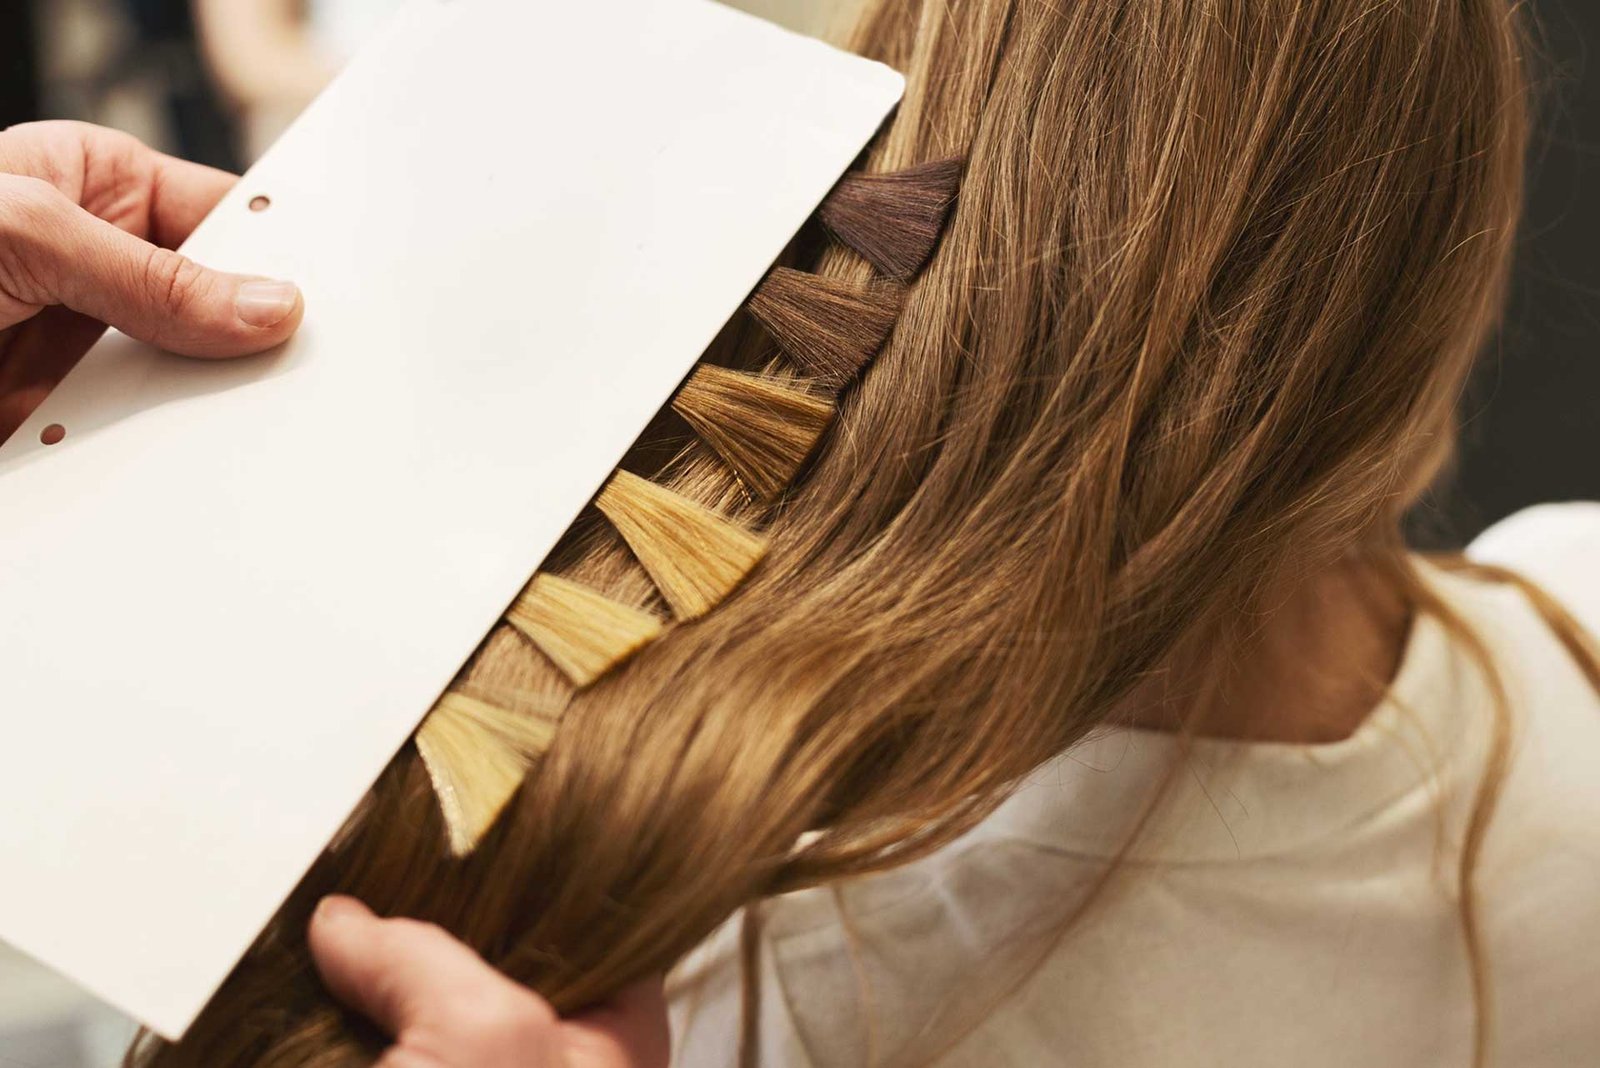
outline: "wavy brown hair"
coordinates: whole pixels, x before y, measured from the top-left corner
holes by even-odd
[[[771,896],[898,865],[937,848],[990,812],[1019,778],[1106,722],[1126,692],[1196,634],[1215,635],[1220,663],[1267,588],[1361,550],[1406,582],[1400,517],[1450,453],[1455,410],[1471,361],[1495,327],[1522,197],[1526,90],[1513,0],[880,0],[861,20],[854,47],[909,73],[909,96],[869,155],[875,171],[965,155],[970,163],[941,251],[915,285],[879,362],[845,398],[836,426],[804,480],[772,506],[752,503],[722,462],[691,440],[657,471],[676,430],[665,420],[634,460],[664,483],[766,530],[771,555],[739,592],[702,620],[675,628],[594,687],[578,692],[510,628],[493,634],[465,675],[464,691],[562,720],[551,746],[479,851],[464,861],[451,857],[428,778],[414,750],[404,752],[180,1047],[147,1043],[132,1059],[149,1066],[365,1065],[377,1039],[331,1001],[313,974],[302,931],[321,894],[351,892],[380,911],[435,921],[567,1010],[670,967],[739,908]],[[658,595],[629,553],[605,528],[582,521],[553,564],[616,599],[650,607]],[[818,237],[798,242],[788,261],[835,279],[867,282],[869,265]],[[744,369],[773,367],[772,343],[741,321],[716,346],[715,361]],[[1480,837],[1493,803],[1489,788],[1474,822]]]

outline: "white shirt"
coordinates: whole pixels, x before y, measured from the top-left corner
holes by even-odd
[[[1060,923],[1119,846],[1173,757],[1176,738],[1139,731],[1109,732],[1045,766],[994,816],[942,852],[892,873],[771,901],[764,911],[759,1044],[762,1065],[1131,1068],[1406,1068],[1471,1065],[1474,1012],[1454,886],[1461,833],[1482,772],[1493,703],[1485,680],[1435,619],[1416,620],[1390,696],[1349,740],[1325,746],[1196,742],[1162,810],[1098,904],[1059,938]],[[1494,1002],[1493,1065],[1509,1068],[1600,1066],[1600,700],[1520,593],[1425,568],[1426,577],[1485,639],[1509,685],[1515,733],[1512,767],[1478,868]],[[1498,526],[1474,545],[1472,556],[1517,568],[1559,599],[1593,632],[1600,632],[1600,504],[1536,508]],[[686,1068],[734,1065],[741,997],[736,931],[732,923],[680,967],[673,986],[676,1059]]]

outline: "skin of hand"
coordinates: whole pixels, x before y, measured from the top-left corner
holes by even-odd
[[[49,122],[17,126],[0,133],[0,442],[9,437],[94,342],[107,324],[158,347],[191,357],[224,358],[260,353],[282,344],[297,330],[304,313],[303,297],[292,283],[220,273],[202,267],[174,252],[237,180],[232,175],[158,154],[130,136],[79,123]]]
[[[393,1037],[395,1044],[378,1062],[378,1068],[666,1068],[670,1058],[670,1036],[661,979],[641,984],[581,1017],[562,1020],[544,1000],[492,969],[474,952],[438,927],[405,919],[380,919],[355,899],[332,896],[321,903],[310,924],[309,941],[319,972],[333,995]]]

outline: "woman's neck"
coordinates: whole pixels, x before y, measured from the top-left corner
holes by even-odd
[[[1146,681],[1131,694],[1124,705],[1135,726],[1175,731],[1187,726],[1200,735],[1245,741],[1325,744],[1351,737],[1383,698],[1399,666],[1410,625],[1411,608],[1400,591],[1369,563],[1349,561],[1303,580],[1268,601],[1273,606],[1246,647],[1229,663],[1218,663],[1216,641],[1195,641],[1179,652],[1167,670]]]

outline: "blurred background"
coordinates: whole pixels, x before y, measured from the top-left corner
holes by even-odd
[[[1538,62],[1541,126],[1517,284],[1504,336],[1483,364],[1467,407],[1464,452],[1456,476],[1416,521],[1416,537],[1432,547],[1458,547],[1487,524],[1533,502],[1600,498],[1600,459],[1595,426],[1600,409],[1600,125],[1600,74],[1591,53],[1600,45],[1600,5],[1591,0],[1531,0],[1541,27]],[[283,129],[401,0],[0,0],[0,127],[39,118],[78,118],[126,130],[167,151],[235,171],[244,169]],[[0,1068],[107,1068],[118,1063],[130,1026],[71,987],[0,946]],[[740,0],[735,4],[813,34],[835,27],[853,0]]]

